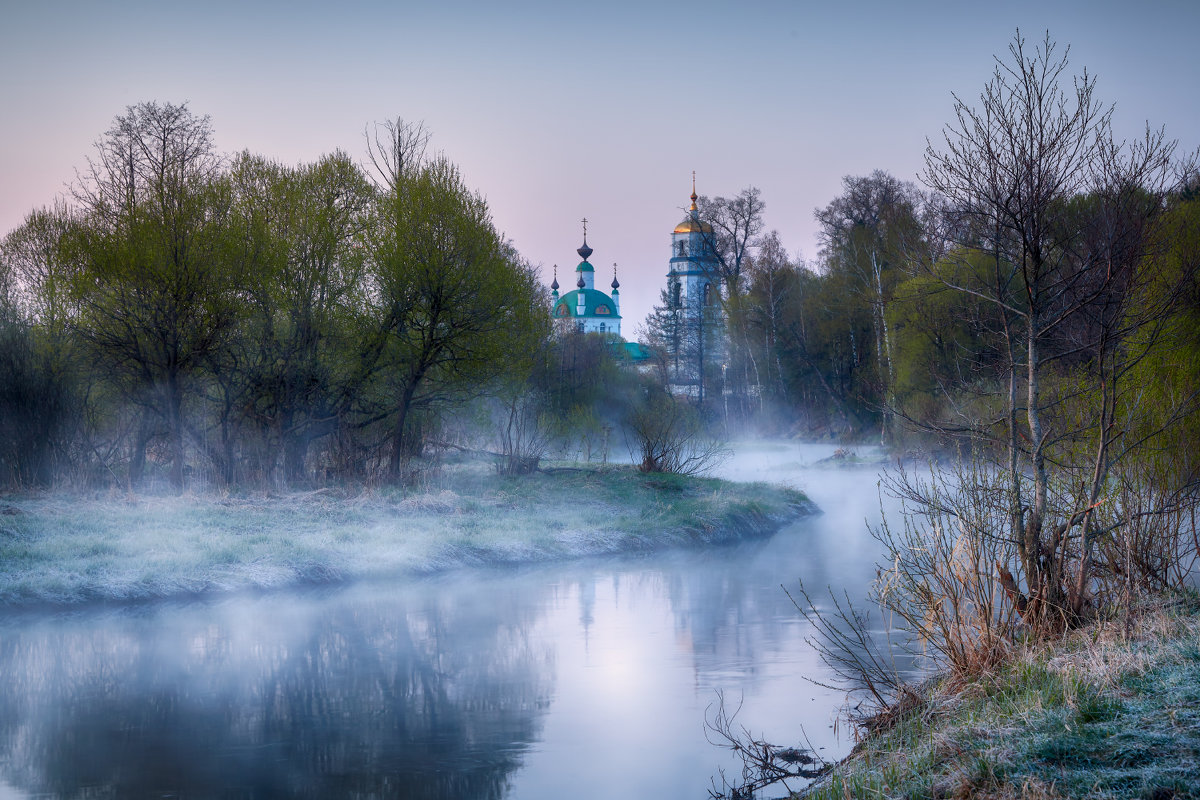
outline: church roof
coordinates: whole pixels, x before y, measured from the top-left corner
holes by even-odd
[[[626,358],[635,363],[642,363],[647,361],[653,357],[654,353],[650,348],[643,344],[636,342],[623,342],[622,344]]]
[[[587,260],[583,260],[576,268],[575,272],[594,272],[594,267]]]
[[[693,215],[689,214],[687,218],[674,228],[673,232],[677,234],[698,232],[705,233],[712,233],[712,225],[701,221]]]
[[[553,314],[554,318],[566,318],[595,317],[603,319],[621,319],[611,298],[606,294],[597,290],[577,289],[563,295],[554,307]],[[577,314],[579,302],[578,298],[581,293],[584,299],[584,315]]]

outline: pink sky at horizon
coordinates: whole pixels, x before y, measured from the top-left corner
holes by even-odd
[[[1192,40],[1200,22],[1200,4],[1178,0],[1132,4],[1113,2],[1017,2],[996,6],[951,2],[824,4],[778,0],[573,4],[517,1],[501,6],[461,0],[437,4],[351,0],[334,7],[319,3],[210,3],[203,14],[187,3],[127,3],[5,2],[0,33],[0,236],[19,225],[27,213],[65,193],[99,138],[125,106],[148,100],[187,102],[194,113],[211,115],[219,149],[228,153],[249,149],[288,164],[309,161],[337,148],[362,159],[364,127],[395,115],[427,125],[434,147],[459,165],[468,183],[487,197],[497,225],[549,281],[555,263],[562,278],[574,270],[585,215],[599,285],[608,286],[613,262],[619,263],[625,336],[632,339],[665,282],[670,232],[687,207],[693,169],[700,194],[731,196],[750,184],[763,190],[767,229],[777,229],[789,251],[812,260],[818,249],[813,211],[838,196],[842,177],[883,169],[904,180],[916,180],[927,138],[936,142],[952,114],[952,94],[975,99],[1018,28],[1032,41],[1049,32],[1062,45],[1071,45],[1071,71],[1096,74],[1099,99],[1116,104],[1115,125],[1121,136],[1138,137],[1148,121],[1192,151],[1200,144],[1200,106],[1195,101],[1200,55]]]

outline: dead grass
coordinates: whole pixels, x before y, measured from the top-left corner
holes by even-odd
[[[928,684],[921,700],[859,744],[849,758],[803,796],[813,798],[999,798],[1169,798],[1200,797],[1200,601],[1193,598],[1139,609],[1073,633],[1056,643],[1031,644],[1013,652],[1008,660],[967,683],[942,680]]]

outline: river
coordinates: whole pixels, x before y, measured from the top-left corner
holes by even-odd
[[[848,730],[834,726],[843,694],[817,685],[828,673],[805,640],[812,632],[781,587],[844,588],[860,598],[873,576],[877,547],[865,524],[880,515],[876,468],[821,465],[834,445],[761,443],[738,451],[716,474],[733,479],[780,481],[807,490],[824,513],[798,521],[767,539],[728,546],[502,569],[468,569],[432,577],[63,612],[9,611],[0,616],[0,800],[15,798],[546,798],[704,798],[718,768],[737,769],[729,755],[706,742],[705,719],[719,697],[742,708],[736,722],[780,745],[811,745],[830,760],[850,750]]]

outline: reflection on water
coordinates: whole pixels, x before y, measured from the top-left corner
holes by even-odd
[[[739,721],[775,740],[795,743],[802,723],[812,743],[832,757],[849,748],[829,728],[840,697],[803,679],[822,677],[822,668],[804,638],[810,632],[779,585],[847,585],[860,593],[872,572],[874,550],[862,520],[879,509],[871,470],[807,470],[822,450],[793,447],[759,452],[727,470],[763,470],[808,488],[827,513],[792,526],[769,540],[721,548],[507,570],[471,570],[431,579],[53,615],[25,613],[0,618],[0,792],[59,797],[306,797],[519,798],[645,796],[701,798],[721,757],[703,738],[704,711],[719,690],[744,703]]]
[[[499,797],[524,748],[535,740],[552,690],[553,670],[548,645],[527,639],[528,616],[519,605],[437,595],[382,592],[271,597],[159,608],[139,614],[85,615],[5,628],[0,646],[0,732],[6,777],[13,785],[58,796],[156,796],[172,793],[202,797]]]

